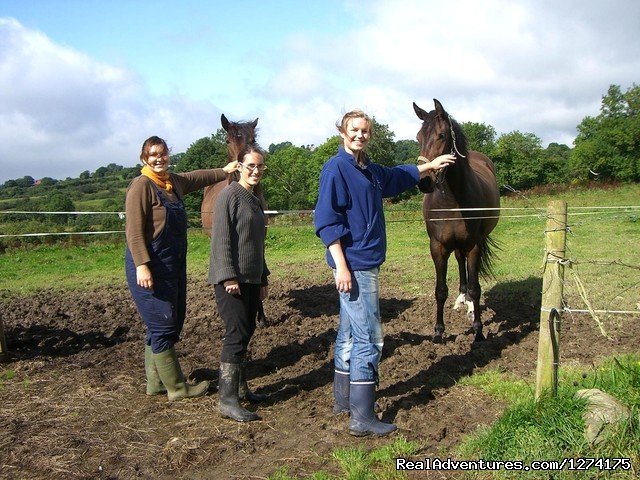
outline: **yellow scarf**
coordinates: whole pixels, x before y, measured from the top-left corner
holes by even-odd
[[[170,177],[169,173],[165,171],[159,174],[155,172],[146,164],[141,170],[141,174],[151,179],[156,186],[166,189],[170,193],[173,189],[173,187],[170,181],[169,182]]]

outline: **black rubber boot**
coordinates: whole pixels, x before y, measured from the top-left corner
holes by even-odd
[[[396,425],[380,422],[374,413],[375,395],[375,382],[369,383],[350,383],[350,409],[351,415],[349,429],[350,434],[356,436],[365,436],[369,435],[382,436],[388,435],[397,429]]]
[[[232,419],[239,422],[245,422],[261,419],[257,414],[242,407],[239,402],[239,386],[240,364],[221,363],[219,377],[219,403],[218,408],[223,417]]]
[[[246,371],[246,365],[243,361],[240,365],[239,376],[239,382],[238,395],[240,400],[244,400],[248,401],[252,403],[260,403],[268,400],[268,395],[264,394],[257,394],[251,391],[247,383],[245,371]]]
[[[333,414],[338,415],[342,413],[349,413],[350,373],[347,371],[342,371],[335,368],[334,374],[333,391],[334,397]]]

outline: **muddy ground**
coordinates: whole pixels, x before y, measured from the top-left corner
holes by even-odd
[[[215,386],[222,331],[210,286],[199,280],[190,282],[188,317],[178,350],[184,371],[214,379],[207,397],[169,404],[163,396],[149,397],[144,394],[143,329],[124,285],[62,295],[48,290],[33,296],[11,297],[0,303],[11,359],[0,369],[0,479],[115,478],[264,479],[285,464],[291,474],[305,476],[321,469],[338,475],[336,464],[327,459],[334,448],[361,445],[371,449],[388,441],[384,439],[357,439],[347,434],[347,419],[332,416],[332,347],[337,321],[337,294],[331,284],[313,285],[303,277],[274,281],[266,308],[269,324],[257,330],[251,345],[248,377],[253,388],[272,397],[257,410],[264,420],[243,425],[221,418],[216,411],[217,394]],[[540,279],[533,278],[523,282],[500,284],[485,292],[483,318],[488,340],[474,345],[472,332],[464,314],[447,310],[446,344],[432,344],[434,301],[432,295],[414,297],[382,287],[381,303],[385,340],[378,397],[383,419],[397,423],[400,433],[421,446],[416,458],[444,456],[465,434],[498,418],[504,406],[471,388],[457,385],[459,378],[487,369],[500,369],[531,381],[537,355]],[[607,354],[637,351],[640,326],[630,318],[617,319],[610,326],[613,341],[603,338],[589,316],[565,316],[561,336],[562,362],[591,365]],[[432,473],[419,478],[445,478]]]

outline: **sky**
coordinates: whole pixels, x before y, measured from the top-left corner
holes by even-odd
[[[231,120],[259,120],[258,140],[264,148],[287,140],[296,145],[319,145],[336,133],[335,124],[349,109],[361,108],[394,131],[396,140],[414,139],[420,124],[411,102],[431,111],[436,97],[457,121],[481,122],[494,127],[499,134],[518,131],[537,135],[545,148],[551,141],[572,146],[578,124],[587,116],[596,116],[610,84],[619,85],[624,91],[640,81],[640,3],[636,0],[367,0],[235,0],[131,1],[109,0],[0,0],[0,182],[25,176],[63,179],[113,163],[127,167],[137,165],[142,142],[152,134],[165,138],[175,154],[183,152],[197,140],[219,130],[221,112]]]

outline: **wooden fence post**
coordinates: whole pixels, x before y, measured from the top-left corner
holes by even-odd
[[[545,258],[540,319],[535,399],[539,400],[544,393],[557,394],[557,377],[560,353],[560,312],[562,312],[563,285],[564,281],[564,264],[566,244],[567,216],[567,203],[563,201],[550,201],[547,208],[547,220],[545,234]]]
[[[0,311],[0,362],[4,361],[8,359],[8,356],[6,348],[6,344],[3,325],[2,314]]]

